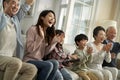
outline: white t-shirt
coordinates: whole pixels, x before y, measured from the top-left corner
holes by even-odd
[[[17,40],[16,39],[16,31],[13,23],[12,22],[10,17],[8,16],[6,17],[8,21],[7,24],[7,26],[3,28],[0,32],[0,55],[5,56],[7,56],[12,57],[16,49]]]

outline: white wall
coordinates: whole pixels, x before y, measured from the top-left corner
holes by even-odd
[[[40,12],[45,9],[51,9],[55,11],[57,19],[58,19],[59,15],[58,17],[59,13],[59,6],[60,0],[36,0],[35,8],[34,12],[35,12],[33,16],[31,17],[24,18],[21,22],[22,28],[24,30],[24,34],[30,26],[36,24],[36,22],[38,18]],[[118,0],[98,0],[99,4],[98,2],[98,6],[97,11],[95,17],[95,21],[91,27],[91,29],[90,33],[92,33],[93,28],[99,25],[100,25],[101,21],[106,20],[110,20],[114,19],[116,5],[116,1]],[[89,36],[92,37],[92,35]]]
[[[116,5],[117,4],[117,0],[98,0],[99,3],[97,4],[97,9],[96,9],[97,11],[96,11],[96,14],[94,16],[95,17],[95,20],[94,23],[90,26],[90,31],[89,32],[90,34],[88,35],[91,41],[94,39],[92,38],[93,36],[92,36],[93,30],[96,26],[101,26],[102,24],[101,23],[102,23],[102,21],[104,21],[104,20],[114,20],[114,17],[115,17],[115,10],[116,10],[116,7],[118,7]],[[92,38],[92,39],[91,38]]]
[[[28,16],[24,18],[21,22],[22,30],[25,35],[26,32],[30,26],[36,24],[38,18],[41,11],[45,9],[50,9],[54,11],[55,5],[55,1],[57,0],[34,0],[36,1],[35,4],[34,15],[32,17],[28,17]]]
[[[115,7],[116,3],[117,0],[99,0],[98,9],[97,8],[96,22],[95,24],[98,25],[100,25],[101,21],[106,20],[110,20],[114,19],[115,14],[115,10],[116,6]]]

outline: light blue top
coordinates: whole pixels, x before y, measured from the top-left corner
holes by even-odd
[[[26,13],[30,8],[30,6],[26,4],[22,4],[24,5],[21,5],[21,7],[19,11],[15,16],[11,17],[12,20],[14,25],[15,25],[16,32],[17,38],[17,42],[16,55],[18,58],[22,59],[24,54],[24,50],[22,40],[21,33],[20,20],[24,17]],[[6,14],[3,12],[2,1],[3,0],[0,0],[0,31],[4,29],[3,28],[7,26],[7,20],[8,22]],[[9,37],[9,34],[8,35]]]

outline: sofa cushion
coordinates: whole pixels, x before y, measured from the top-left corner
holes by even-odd
[[[75,48],[76,49],[75,45],[71,44],[63,44],[63,48],[66,53],[70,53],[70,54],[74,53]]]

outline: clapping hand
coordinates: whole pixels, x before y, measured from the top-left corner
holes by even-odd
[[[74,55],[76,54],[72,55],[71,54],[71,59],[78,59],[78,55]]]
[[[114,59],[116,58],[116,54],[115,53],[111,53],[111,58]]]
[[[59,35],[55,35],[52,41],[52,43],[59,42],[59,44],[61,39]]]
[[[90,54],[93,52],[93,48],[92,47],[88,47],[87,45],[87,53]]]
[[[109,44],[104,45],[103,50],[107,52],[107,54],[110,50],[112,46],[112,43],[107,43]]]

